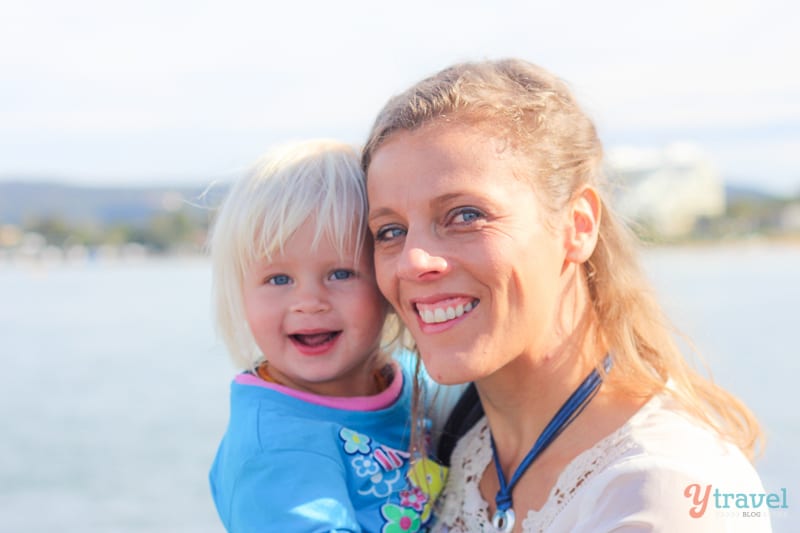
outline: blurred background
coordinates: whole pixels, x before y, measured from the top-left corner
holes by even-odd
[[[309,137],[333,137],[357,144],[364,141],[375,114],[390,96],[455,61],[518,56],[540,64],[564,78],[596,121],[606,146],[615,202],[642,236],[644,264],[677,327],[694,340],[717,381],[744,399],[762,420],[769,440],[757,467],[768,492],[788,491],[788,507],[772,513],[775,532],[800,530],[800,468],[794,460],[800,441],[800,422],[789,396],[800,365],[796,336],[800,295],[800,71],[795,65],[800,53],[800,7],[776,0],[678,0],[662,5],[631,1],[493,2],[462,1],[381,3],[360,1],[278,3],[233,1],[103,2],[92,0],[6,0],[0,4],[0,364],[0,531],[221,532],[208,491],[206,474],[227,419],[227,388],[234,371],[211,325],[209,265],[203,251],[208,224],[227,185],[274,143]]]

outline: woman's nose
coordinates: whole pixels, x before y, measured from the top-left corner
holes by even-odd
[[[446,272],[448,267],[448,262],[442,255],[434,252],[429,247],[415,246],[407,246],[404,249],[398,262],[398,273],[399,277],[409,280],[422,280],[434,278]]]

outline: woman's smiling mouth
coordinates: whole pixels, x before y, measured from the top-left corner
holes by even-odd
[[[413,304],[416,310],[423,323],[428,324],[442,323],[459,317],[473,310],[479,303],[480,299],[458,298],[452,298],[433,303],[419,303]]]

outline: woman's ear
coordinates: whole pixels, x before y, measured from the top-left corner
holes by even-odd
[[[602,211],[602,204],[598,192],[594,187],[586,185],[576,193],[570,203],[569,212],[568,229],[566,237],[566,260],[578,264],[583,263],[589,259],[594,251],[597,242]]]

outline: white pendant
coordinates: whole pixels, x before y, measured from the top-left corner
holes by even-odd
[[[500,510],[496,511],[492,519],[492,524],[497,531],[501,533],[507,533],[512,531],[515,523],[515,512],[510,508],[504,511]]]

